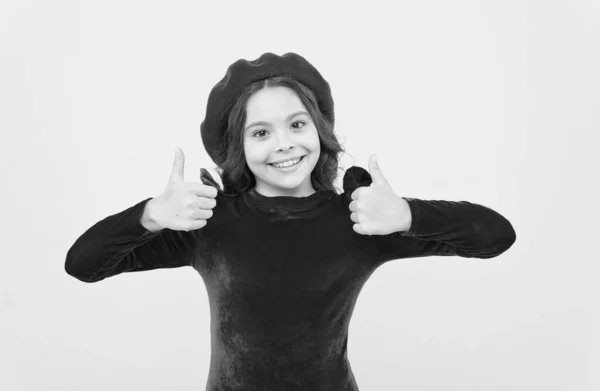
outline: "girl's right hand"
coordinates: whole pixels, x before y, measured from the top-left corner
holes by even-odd
[[[200,183],[188,182],[184,182],[184,167],[185,157],[183,151],[178,147],[176,147],[175,159],[170,178],[162,194],[158,197],[154,198],[148,202],[149,216],[156,224],[162,228],[167,228],[173,230],[186,231],[195,230],[203,227],[207,224],[207,220],[212,217],[213,213],[212,209],[216,206],[216,197],[218,193],[217,188]]]

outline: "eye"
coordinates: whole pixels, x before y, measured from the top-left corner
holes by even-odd
[[[292,126],[298,124],[302,124],[302,126],[300,128],[304,127],[306,124],[306,122],[304,121],[296,121],[292,123]],[[267,132],[266,130],[262,129],[261,129],[254,132],[252,133],[253,137],[256,137],[257,134],[263,132]],[[257,138],[263,138],[261,137],[263,136],[259,137]]]
[[[303,121],[297,121],[292,124],[292,125],[301,123],[302,124],[304,125],[302,127],[305,125],[307,124]]]
[[[261,132],[265,132],[267,131],[262,129],[260,130],[259,130],[253,133],[253,136],[257,136],[255,135]]]

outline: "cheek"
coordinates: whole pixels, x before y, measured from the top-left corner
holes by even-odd
[[[250,164],[254,164],[258,160],[260,160],[261,153],[260,148],[259,148],[255,145],[245,145],[244,148],[244,153],[246,157],[246,161]]]
[[[253,146],[244,150],[245,154],[246,160],[249,166],[263,164],[267,156],[265,153],[264,149],[257,146]]]
[[[313,152],[317,152],[320,151],[320,140],[318,134],[315,129],[315,132],[311,140],[311,147],[313,150]]]
[[[312,147],[310,148],[320,147],[320,142],[317,130],[314,126],[311,126],[311,129],[307,132],[304,135],[306,141],[306,145]]]

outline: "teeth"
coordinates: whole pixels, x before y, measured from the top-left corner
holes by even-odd
[[[273,164],[273,166],[280,168],[288,167],[292,165],[296,164],[302,159],[298,159],[290,161],[289,161],[279,164]]]

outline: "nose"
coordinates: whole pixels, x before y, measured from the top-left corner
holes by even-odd
[[[284,151],[292,148],[294,144],[290,139],[288,136],[287,132],[283,131],[281,132],[277,132],[277,150],[280,151]]]

